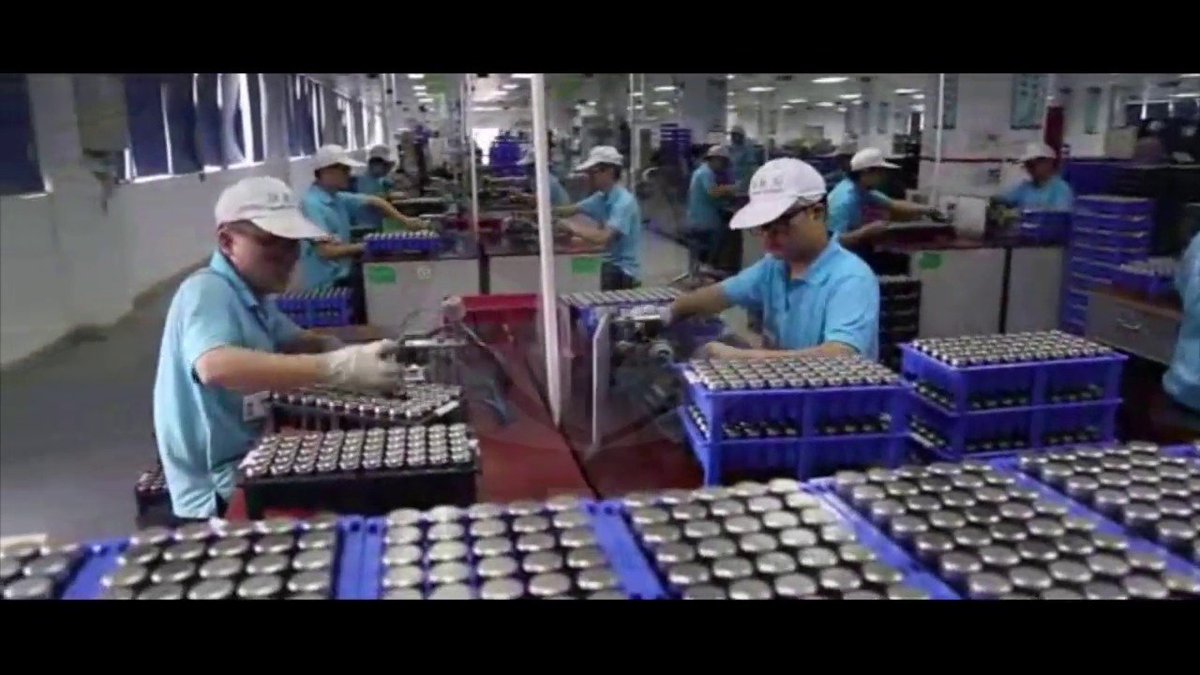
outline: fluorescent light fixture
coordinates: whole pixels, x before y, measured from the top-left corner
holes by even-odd
[[[473,112],[498,112],[502,110],[502,108],[498,106],[475,106],[472,108]]]
[[[860,100],[855,100],[851,102],[853,103],[852,104],[856,106],[860,106],[864,103]]]
[[[912,95],[912,99],[917,100],[923,100],[925,99],[925,95],[919,93],[917,94]]]
[[[747,89],[747,91],[756,93],[763,92],[767,92],[774,91],[776,87],[768,86],[752,86]]]
[[[638,104],[634,106],[635,111],[636,110],[644,110],[644,105],[640,104]]]
[[[838,97],[845,100],[852,100],[856,99],[861,98],[862,94],[858,93],[851,93],[847,94],[842,94]]]
[[[654,101],[651,105],[658,106],[670,106],[671,104],[670,102],[666,101]]]
[[[594,107],[597,105],[597,101],[587,101],[587,105],[590,106]]]
[[[787,103],[792,104],[803,104],[808,103],[808,100],[804,98],[795,98],[791,99],[787,99]]]
[[[660,92],[667,92],[674,91],[675,87],[672,85],[663,85],[654,87],[654,90]]]
[[[1179,93],[1171,94],[1171,98],[1200,98],[1200,92],[1187,92],[1183,93]]]
[[[518,89],[520,85],[515,83],[509,83],[502,85],[502,88],[506,90],[513,90]]]
[[[510,76],[514,79],[532,79],[534,74],[515,73]]]
[[[727,80],[731,80],[735,78],[735,75],[733,74],[727,74]]]
[[[818,107],[823,107],[827,108],[835,106],[835,103],[827,101],[822,101],[815,104]]]
[[[632,93],[631,91],[631,96],[638,97],[644,96],[642,91],[633,91]]]
[[[427,88],[427,86],[422,84],[415,84],[417,85],[412,85],[412,89],[415,91],[425,91]]]
[[[848,109],[843,106],[838,106],[836,109],[837,112],[839,112],[843,113],[847,111],[847,110]]]
[[[911,110],[915,112],[922,112],[925,110],[925,106],[922,104],[911,105]]]
[[[412,80],[420,80],[424,79],[425,75],[416,73],[408,73],[408,78]]]
[[[1180,77],[1183,78],[1187,79],[1194,78],[1200,78],[1200,73],[1188,73],[1184,74],[1181,74]]]
[[[828,77],[820,77],[812,80],[813,83],[824,84],[832,84],[845,82],[849,79],[848,77],[836,76],[832,76]]]
[[[728,105],[730,106],[727,106],[727,110],[732,111],[736,110],[736,106],[732,105]]]
[[[920,89],[910,88],[898,88],[894,90],[894,94],[904,95],[920,93]]]
[[[781,106],[781,109],[788,110],[793,109],[793,105],[785,104]]]

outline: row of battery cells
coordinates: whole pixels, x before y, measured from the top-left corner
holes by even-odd
[[[360,470],[434,468],[468,464],[476,460],[479,443],[464,423],[450,425],[437,424],[403,427],[344,430],[297,435],[272,435],[265,437],[243,460],[240,467],[246,478],[300,474],[347,472]]]

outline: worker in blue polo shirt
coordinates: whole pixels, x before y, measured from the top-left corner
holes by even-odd
[[[743,127],[736,125],[730,130],[730,145],[728,149],[735,182],[738,190],[746,190],[752,176],[759,165],[759,152],[755,145],[747,141],[746,133]]]
[[[353,177],[354,191],[360,194],[380,197],[386,200],[391,193],[397,190],[396,181],[391,174],[395,166],[392,150],[387,145],[376,145],[369,150],[366,169],[363,174]],[[356,212],[356,226],[378,229],[382,223],[382,215],[378,209],[369,206]]]
[[[640,251],[642,228],[640,209],[636,199],[619,181],[622,169],[623,156],[612,146],[595,146],[587,158],[575,171],[586,173],[593,195],[574,205],[556,207],[553,211],[556,217],[569,217],[582,212],[603,225],[598,228],[557,220],[557,226],[586,241],[606,246],[607,250],[601,269],[601,289],[608,290],[633,288],[640,285]]]
[[[273,177],[250,177],[224,190],[215,207],[217,245],[208,265],[182,282],[169,307],[162,338],[153,395],[154,432],[176,521],[201,520],[223,515],[235,486],[235,465],[265,429],[267,393],[322,384],[368,390],[392,388],[401,380],[401,365],[390,355],[399,347],[393,340],[347,347],[334,338],[301,329],[275,307],[267,296],[284,291],[299,256],[301,242],[326,236],[324,231],[301,214],[291,189]]]
[[[571,202],[569,195],[551,169],[548,174],[550,197],[552,207],[568,206]],[[535,152],[530,148],[526,148],[518,162],[519,166],[524,167],[531,182],[536,179],[536,165]],[[536,204],[536,195],[531,192],[518,195],[517,199],[527,203]]]
[[[685,234],[689,242],[689,248],[698,261],[714,264],[723,241],[724,221],[721,210],[736,194],[736,186],[731,184],[718,184],[716,175],[728,169],[730,162],[729,151],[722,146],[714,145],[707,150],[703,161],[692,174],[688,189]]]
[[[1070,211],[1073,205],[1074,195],[1068,183],[1058,175],[1056,167],[1057,154],[1048,144],[1038,142],[1029,143],[1021,157],[1021,163],[1030,177],[1011,189],[992,198],[993,201],[1006,206],[1024,210],[1030,209],[1060,211]]]
[[[695,315],[713,315],[735,305],[762,312],[765,349],[741,349],[718,342],[707,344],[702,352],[710,358],[733,359],[767,358],[790,352],[800,355],[857,355],[877,359],[880,297],[878,280],[867,264],[830,237],[825,216],[825,182],[811,165],[797,159],[783,158],[768,161],[752,176],[748,204],[733,215],[731,229],[755,229],[761,232],[768,255],[730,279],[678,297],[664,312],[666,322]]]
[[[1164,389],[1176,407],[1179,414],[1172,416],[1172,423],[1194,430],[1200,438],[1200,232],[1193,236],[1176,272],[1175,285],[1181,299],[1183,317],[1172,361],[1162,380]]]
[[[870,204],[886,209],[890,218],[901,220],[925,216],[943,223],[946,218],[935,207],[902,200],[892,199],[876,189],[885,181],[887,170],[900,168],[885,160],[881,151],[875,148],[866,148],[854,154],[850,161],[849,172],[828,194],[828,224],[830,232],[844,246],[858,248],[877,240],[886,231],[886,225],[882,220],[864,224],[864,206]]]

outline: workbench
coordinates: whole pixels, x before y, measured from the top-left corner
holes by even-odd
[[[536,293],[540,291],[540,264],[538,248],[520,245],[503,238],[482,241],[481,247],[485,266],[488,292],[493,294]],[[603,246],[577,241],[572,243],[555,243],[555,289],[558,294],[600,290],[600,268],[605,250]]]
[[[440,304],[445,297],[452,295],[474,295],[481,292],[479,246],[469,237],[455,238],[453,248],[435,255],[421,254],[404,254],[384,257],[366,256],[362,264],[366,312],[371,325],[392,329],[393,338],[398,332],[413,334],[428,332],[442,324]]]
[[[1091,290],[1088,305],[1085,332],[1086,337],[1162,365],[1168,365],[1172,359],[1183,315],[1178,299],[1158,299],[1112,288]]]

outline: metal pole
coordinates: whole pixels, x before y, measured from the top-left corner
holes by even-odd
[[[479,204],[478,199],[477,174],[476,160],[473,137],[471,133],[472,126],[471,111],[473,92],[473,78],[472,74],[466,74],[466,96],[463,102],[464,125],[466,130],[466,146],[469,165],[469,175],[471,195],[471,231],[474,238],[478,239]]]
[[[937,115],[936,119],[934,169],[930,201],[932,206],[937,206],[940,193],[940,168],[942,153],[944,103],[945,87],[945,73],[939,74]]]
[[[632,72],[629,76],[628,93],[628,117],[627,122],[630,133],[630,169],[626,177],[629,189],[634,189],[636,185],[635,174],[639,167],[639,152],[638,139],[640,135],[635,124],[636,104],[636,98],[634,94],[636,90],[635,81],[635,76]]]
[[[549,189],[548,148],[546,133],[546,113],[544,83],[544,74],[534,74],[531,82],[537,206],[539,241],[540,289],[541,293],[541,316],[546,364],[547,393],[553,421],[556,427],[561,423],[561,407],[560,350],[557,317],[554,241]]]

